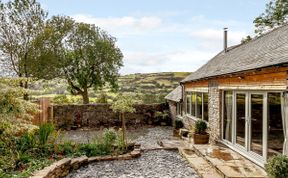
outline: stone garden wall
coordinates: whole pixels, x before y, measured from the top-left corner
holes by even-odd
[[[53,113],[53,123],[60,128],[64,128],[71,129],[79,127],[103,127],[120,126],[121,122],[118,115],[113,112],[110,108],[110,104],[90,104],[86,105],[58,105],[50,106],[54,109],[51,109]],[[141,104],[135,105],[136,113],[129,113],[125,114],[126,122],[127,126],[136,126],[150,124],[160,124],[159,118],[154,117],[157,111],[162,112],[168,109],[168,104],[163,103],[161,104]],[[171,121],[168,121],[168,124],[171,124]]]

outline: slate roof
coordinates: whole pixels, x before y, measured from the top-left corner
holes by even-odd
[[[180,101],[182,98],[182,88],[183,87],[179,86],[176,88],[166,96],[165,95],[165,99],[172,101],[179,102],[180,102]]]
[[[286,24],[267,33],[246,43],[230,47],[226,53],[223,51],[218,54],[207,63],[200,68],[195,72],[185,78],[181,83],[198,80],[221,75],[226,74],[230,74],[243,71],[260,68],[272,66],[281,64],[288,63],[288,24]]]

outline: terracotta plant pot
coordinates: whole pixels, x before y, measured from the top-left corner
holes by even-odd
[[[195,132],[193,136],[194,142],[194,144],[208,144],[209,142],[209,134],[195,134]]]

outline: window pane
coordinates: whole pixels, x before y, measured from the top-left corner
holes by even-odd
[[[180,110],[179,108],[180,112],[180,113],[178,114],[182,116],[183,114],[182,107],[182,103],[180,103],[179,106]]]
[[[196,94],[197,100],[197,107],[196,112],[197,112],[196,116],[197,118],[201,118],[202,120],[202,93],[198,93]]]
[[[188,115],[189,107],[189,103],[188,96],[186,96],[186,112]]]
[[[195,111],[196,97],[196,93],[192,93],[191,98],[191,115],[193,116],[197,116],[195,115]]]
[[[205,93],[203,95],[204,102],[203,100],[204,110],[203,112],[205,113],[203,113],[204,117],[204,120],[207,121],[208,121],[208,95],[209,94]]]
[[[237,94],[236,95],[236,143],[245,147],[245,132],[246,114],[246,94],[239,93]]]
[[[224,98],[223,111],[224,109],[223,118],[223,139],[227,140],[231,142],[232,140],[232,102],[232,91],[225,91],[224,94]]]
[[[284,137],[282,121],[281,110],[281,94],[279,93],[268,93],[268,119],[268,158],[272,156],[277,154],[281,154],[283,150]]]
[[[187,96],[186,110],[187,115],[188,114],[191,114],[191,96]]]
[[[260,155],[263,155],[263,95],[261,94],[251,94],[251,150],[256,153]]]

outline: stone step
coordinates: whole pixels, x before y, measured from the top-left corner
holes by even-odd
[[[205,159],[200,156],[199,156],[191,149],[179,148],[179,152],[189,163],[195,170],[201,178],[224,178],[224,175],[219,174]]]

